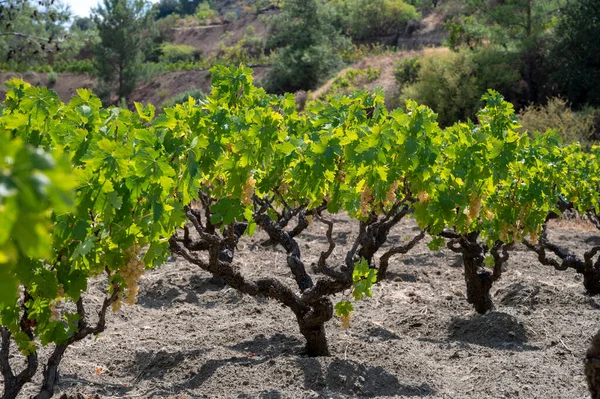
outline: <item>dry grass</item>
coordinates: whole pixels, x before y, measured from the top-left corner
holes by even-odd
[[[548,222],[549,227],[568,230],[575,231],[584,231],[586,232],[597,231],[596,227],[586,218],[580,216],[572,218],[561,218],[552,220]]]

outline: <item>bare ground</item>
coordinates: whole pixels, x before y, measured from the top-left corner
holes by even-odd
[[[158,76],[149,83],[140,83],[127,99],[132,110],[134,101],[144,104],[153,104],[158,107],[167,99],[178,94],[191,89],[199,89],[208,94],[211,90],[211,77],[208,70],[192,70],[188,71],[174,71],[165,73]],[[94,76],[88,75],[68,73],[60,73],[55,84],[48,87],[55,91],[63,102],[69,102],[79,88],[85,88],[93,90],[97,84],[97,80]],[[33,85],[48,86],[47,74],[30,72],[22,73],[14,73],[0,72],[0,99],[5,99],[7,88],[4,83],[14,78],[22,79]],[[267,76],[268,68],[261,66],[255,66],[253,76],[256,82]]]
[[[144,276],[138,305],[110,315],[108,330],[96,339],[78,343],[66,353],[57,395],[81,393],[84,397],[255,398],[512,398],[579,399],[588,397],[582,362],[588,342],[600,326],[599,299],[585,295],[580,277],[571,272],[559,272],[538,264],[535,257],[522,246],[513,251],[503,278],[493,288],[496,309],[483,316],[475,313],[464,297],[464,280],[459,256],[446,250],[432,253],[422,242],[410,253],[391,262],[389,278],[375,288],[373,298],[358,304],[349,330],[342,330],[337,319],[326,324],[332,357],[309,358],[302,354],[304,342],[292,313],[274,301],[245,296],[178,258]],[[247,276],[273,275],[290,283],[282,250],[262,247],[263,232],[241,242],[236,262]],[[551,238],[579,252],[600,240],[597,232],[578,224],[554,225]],[[325,246],[323,225],[314,225],[299,239],[306,265],[311,265]],[[357,229],[346,217],[336,215],[336,241],[347,248],[352,242]],[[416,226],[408,219],[389,238],[397,242],[416,234]],[[87,301],[99,305],[102,283],[94,282]],[[342,257],[342,249],[336,249],[336,255]]]

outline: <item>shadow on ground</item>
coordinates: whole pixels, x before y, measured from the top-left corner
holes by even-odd
[[[296,361],[304,371],[304,389],[318,391],[324,393],[326,398],[328,394],[341,394],[345,397],[395,397],[428,396],[434,394],[434,390],[426,383],[416,384],[409,384],[401,383],[396,376],[388,372],[382,367],[372,367],[350,360],[336,359],[323,370],[321,362],[314,358],[301,358]]]
[[[195,304],[200,304],[199,296],[210,291],[218,291],[223,290],[226,286],[225,281],[219,277],[203,277],[196,275],[192,275],[189,281],[182,285],[175,285],[158,280],[143,288],[138,297],[138,304],[144,307],[153,308],[171,307],[178,302],[185,302]]]
[[[204,383],[217,373],[220,368],[233,366],[238,367],[253,367],[268,362],[274,363],[276,358],[295,358],[295,363],[304,373],[304,387],[321,395],[342,395],[342,397],[399,397],[428,396],[435,393],[428,383],[408,383],[399,381],[398,377],[379,366],[374,367],[351,360],[324,358],[312,358],[296,355],[304,348],[304,343],[297,338],[281,334],[275,334],[270,337],[259,335],[254,338],[235,345],[228,348],[241,352],[239,356],[216,359],[210,359],[204,362],[197,371],[190,372],[188,379],[172,385],[169,390],[176,392],[188,392],[201,388]],[[187,351],[168,353],[162,351],[157,353],[137,353],[136,362],[145,363],[135,380],[164,379],[170,370],[181,366],[184,359],[188,361],[200,358],[204,351]],[[281,393],[274,387],[259,393],[253,393],[254,397],[269,399],[282,399]]]
[[[484,315],[476,314],[467,318],[453,318],[448,328],[448,335],[450,340],[483,346],[496,349],[505,350],[518,351],[539,350],[539,347],[528,345],[528,341],[527,332],[522,322],[519,322],[515,317],[505,313],[492,311]]]

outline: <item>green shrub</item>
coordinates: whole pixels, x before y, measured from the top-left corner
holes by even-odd
[[[260,58],[264,56],[266,45],[266,41],[260,36],[256,35],[254,26],[251,25],[246,27],[246,31],[244,37],[239,41],[243,41],[242,47],[246,48],[248,53],[250,57],[255,58]]]
[[[188,61],[179,61],[174,63],[162,64],[161,63],[161,67],[166,71],[185,71],[206,69],[210,67],[209,60],[197,61],[190,60]]]
[[[139,78],[141,82],[147,83],[153,80],[157,77],[165,73],[166,69],[164,65],[160,63],[148,62],[144,62],[140,67],[140,71]]]
[[[227,12],[224,17],[224,22],[226,23],[230,23],[236,21],[238,18],[237,14],[235,12],[231,11],[229,12]]]
[[[365,68],[347,68],[337,75],[329,85],[324,86],[324,90],[320,89],[314,93],[307,93],[300,101],[302,108],[304,103],[307,100],[325,100],[340,95],[348,95],[358,90],[367,90],[367,84],[371,83],[378,79],[381,73],[381,68],[374,68],[369,66]]]
[[[217,63],[227,65],[238,65],[241,63],[247,64],[266,62],[265,55],[265,40],[255,34],[255,28],[252,26],[247,26],[245,36],[231,45],[226,45],[222,40],[219,44],[219,51],[215,56],[211,63],[213,64]],[[223,37],[223,40],[227,40],[227,37]]]
[[[438,113],[438,121],[443,126],[447,126],[459,120],[473,119],[481,104],[480,98],[487,90],[491,88],[500,92],[510,99],[519,86],[520,76],[515,65],[515,56],[504,51],[491,49],[469,50],[464,49],[458,52],[444,52],[438,51],[430,53],[421,60],[416,82],[408,85],[402,89],[401,100],[411,99],[428,106]]]
[[[329,92],[333,94],[346,93],[363,88],[365,84],[375,81],[380,75],[381,70],[378,68],[373,68],[369,67],[360,69],[349,68],[337,76],[332,83]]]
[[[167,63],[172,63],[180,61],[186,61],[195,59],[199,59],[200,54],[199,50],[191,46],[187,45],[178,45],[171,43],[164,43],[161,47],[161,52],[160,61]]]
[[[42,73],[48,73],[53,71],[54,70],[52,66],[50,65],[45,65],[41,66],[37,66],[34,68],[35,72]]]
[[[161,109],[168,108],[176,106],[174,105],[182,104],[188,101],[188,98],[191,97],[198,101],[205,99],[205,94],[199,89],[190,89],[178,94],[164,101],[161,105]]]
[[[407,57],[398,62],[394,70],[394,75],[399,87],[404,87],[417,81],[420,69],[421,62],[419,57]]]
[[[169,94],[169,92],[168,88],[162,88],[157,92],[157,96],[161,99],[165,99]]]
[[[420,14],[416,11],[415,7],[400,0],[336,0],[333,4],[341,18],[342,28],[349,33],[352,38],[359,40],[366,40],[375,38],[381,36],[391,35],[401,33],[406,23],[412,19],[420,19]]]
[[[83,59],[85,60],[58,61],[53,65],[52,69],[59,73],[64,73],[66,72],[82,74],[94,74],[94,69],[93,62],[88,59]]]
[[[170,14],[158,20],[155,23],[155,27],[158,32],[158,38],[160,42],[169,42],[173,40],[174,32],[173,28],[177,27],[177,21],[181,18],[179,14]]]
[[[221,63],[227,65],[239,65],[240,63],[247,64],[251,63],[252,59],[246,47],[244,47],[245,41],[246,40],[242,39],[230,47],[221,42],[219,45],[219,51],[217,55],[217,60]]]
[[[53,71],[49,71],[47,75],[47,83],[48,87],[51,87],[55,85],[58,79],[58,75],[57,72]]]
[[[280,93],[287,91],[292,91],[314,89],[333,71],[342,65],[341,53],[350,45],[349,41],[338,32],[333,24],[332,17],[329,13],[329,9],[318,0],[288,0],[284,4],[280,13],[274,16],[270,21],[271,35],[269,42],[269,48],[277,48],[276,53],[273,57],[273,64],[265,86],[268,91]]]
[[[196,17],[201,20],[206,20],[213,19],[217,17],[218,17],[218,12],[215,10],[210,8],[210,4],[206,2],[202,2],[197,6],[195,14]]]
[[[592,137],[595,132],[595,116],[593,111],[589,110],[581,112],[573,112],[567,101],[559,97],[555,97],[550,99],[545,106],[534,105],[527,107],[520,112],[518,116],[520,122],[522,126],[521,130],[528,133],[539,132],[544,132],[548,130],[556,130],[559,134],[564,142],[568,143],[573,142],[579,142],[585,145],[589,145]]]

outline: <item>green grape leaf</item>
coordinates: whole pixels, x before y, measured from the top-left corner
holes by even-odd
[[[231,198],[224,197],[220,199],[217,203],[211,206],[211,223],[216,224],[221,223],[226,224],[230,224],[239,219],[243,216],[245,209],[240,200]]]
[[[335,311],[337,316],[344,317],[348,317],[354,310],[354,308],[351,302],[347,301],[339,301],[335,306]]]
[[[445,241],[443,237],[435,236],[437,237],[433,237],[431,241],[427,244],[428,248],[433,251],[438,251],[444,247],[445,245]]]
[[[85,240],[78,245],[75,250],[72,256],[72,259],[75,260],[79,257],[84,257],[91,252],[94,247],[95,247],[95,243],[98,241],[98,237],[92,235],[85,238]]]

